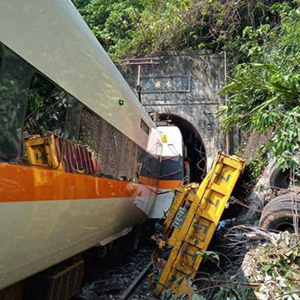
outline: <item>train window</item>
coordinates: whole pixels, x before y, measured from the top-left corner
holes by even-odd
[[[127,139],[125,154],[126,152],[126,158],[124,167],[127,177],[131,179],[134,177],[136,160],[136,153],[137,147],[135,143],[128,138]]]
[[[145,166],[146,166],[144,162],[145,162],[145,157],[146,157],[145,153],[147,153],[142,148],[138,147],[137,149],[136,158],[135,172],[135,176],[138,181],[140,181],[140,176],[143,176],[145,171]]]
[[[0,42],[0,80],[1,78],[1,71],[2,67],[3,59],[4,52],[2,47]],[[0,86],[1,84],[1,79],[0,81]]]
[[[148,135],[149,135],[149,127],[145,122],[145,121],[141,119],[141,121],[140,126],[143,131]]]
[[[79,140],[82,145],[96,154],[98,154],[101,156],[99,152],[100,150],[101,141],[101,137],[102,119],[98,116],[89,110],[85,108],[82,111],[79,132]]]
[[[37,73],[32,76],[30,87],[28,93],[28,98],[24,128],[25,136],[36,134],[42,135],[47,132],[52,132],[57,135],[62,136],[64,135],[64,131],[66,119],[68,100],[66,92],[55,85],[43,76]]]
[[[137,145],[127,137],[128,136],[123,135],[123,141],[121,149],[121,154],[119,171],[119,175],[118,177],[125,180],[131,180],[134,178],[136,178],[135,174],[136,162],[136,157]]]
[[[68,97],[68,107],[66,124],[65,129],[65,135],[66,139],[71,140],[77,141],[79,137],[79,134],[80,126],[79,126],[82,114],[83,108],[84,110],[84,105],[78,100],[76,98],[69,94]]]
[[[0,104],[0,157],[4,160],[10,160],[18,158],[21,153],[21,135],[26,106],[28,86],[29,86],[32,69],[31,65],[8,48],[0,44],[2,65],[1,63]]]
[[[84,108],[82,112],[80,125],[79,136],[79,142],[92,151],[93,151],[100,160],[102,165],[102,172],[106,175],[117,179],[120,175],[119,171],[121,158],[123,138],[123,134],[106,121],[88,109]]]
[[[110,124],[104,120],[102,120],[103,124],[101,134],[101,147],[100,152],[102,155],[104,162],[104,171],[105,175],[111,176],[118,179],[119,174],[119,170],[122,148],[123,134]]]

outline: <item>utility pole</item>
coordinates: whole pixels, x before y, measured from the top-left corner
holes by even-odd
[[[137,75],[136,90],[138,97],[140,103],[142,103],[141,95],[142,91],[141,82],[141,77],[142,65],[155,65],[159,64],[159,59],[157,58],[132,58],[128,59],[122,60],[120,65],[125,66],[137,65]]]

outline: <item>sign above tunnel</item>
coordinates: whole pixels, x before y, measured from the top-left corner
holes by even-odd
[[[161,77],[142,77],[140,81],[142,90],[142,93],[186,93],[190,92],[190,76],[165,76]]]

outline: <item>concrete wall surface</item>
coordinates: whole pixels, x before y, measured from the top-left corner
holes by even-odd
[[[207,162],[209,166],[217,150],[221,149],[225,149],[225,141],[224,134],[220,132],[219,121],[216,117],[217,112],[224,101],[218,94],[220,90],[224,85],[226,71],[225,68],[225,54],[216,55],[196,53],[176,53],[174,54],[160,54],[154,57],[152,64],[147,57],[143,59],[145,64],[141,64],[140,83],[142,91],[141,97],[143,105],[148,112],[156,112],[160,115],[174,115],[182,118],[191,123],[201,137],[205,149]],[[137,84],[138,72],[138,66],[136,60],[127,60],[119,67],[121,72],[131,87],[135,90]]]

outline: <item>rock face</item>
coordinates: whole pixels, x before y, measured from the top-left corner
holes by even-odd
[[[253,130],[250,134],[245,132],[242,132],[245,134],[242,134],[241,141],[245,146],[243,150],[243,156],[248,159],[257,157],[258,155],[258,151],[260,146],[269,142],[269,141],[272,137],[272,133],[271,131],[267,133],[258,133],[257,131]]]
[[[268,164],[260,178],[256,184],[253,190],[246,200],[247,206],[250,208],[243,209],[242,213],[238,216],[237,221],[238,223],[242,223],[253,224],[258,220],[259,213],[263,208],[266,201],[270,200],[272,194],[272,190],[270,184],[270,177],[275,167],[275,161],[273,160]]]

